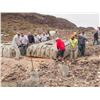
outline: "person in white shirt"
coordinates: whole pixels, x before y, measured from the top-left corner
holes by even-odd
[[[21,45],[21,55],[24,55],[22,56],[26,55],[26,51],[28,46],[28,42],[29,43],[27,35],[25,35],[22,33],[20,37]]]
[[[41,40],[41,37],[38,33],[37,37],[40,43]]]
[[[20,39],[20,35],[17,31],[17,33],[13,38],[12,42],[12,46],[13,46],[16,52],[16,57],[14,58],[19,59],[20,59],[21,55],[20,51],[21,43]]]
[[[41,38],[41,42],[43,42],[47,41],[47,38],[45,34],[43,34],[43,36]]]
[[[23,45],[28,45],[28,39],[27,35],[21,34],[20,40]]]
[[[34,37],[35,43],[39,43],[40,42],[39,37],[36,33]]]
[[[87,38],[86,33],[84,32],[82,32],[81,35],[82,36],[85,38]]]

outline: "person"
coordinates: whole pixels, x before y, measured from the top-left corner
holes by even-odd
[[[58,38],[56,38],[56,45],[58,50],[57,55],[57,59],[63,61],[64,59],[65,46],[64,41],[62,39]]]
[[[70,57],[72,61],[72,63],[75,63],[78,53],[77,54],[78,50],[78,42],[77,37],[76,39],[74,34],[72,34],[70,40],[69,39],[70,49]]]
[[[28,33],[28,37],[29,45],[30,45],[34,43],[35,43],[34,37],[31,32]]]
[[[55,34],[57,34],[57,31],[50,30],[49,32],[50,36],[51,41],[53,39],[54,39]]]
[[[84,37],[84,34],[79,33],[78,38],[78,48],[79,54],[80,56],[84,56],[85,52],[86,43],[87,39],[85,35]]]
[[[21,47],[20,34],[18,31],[17,34],[13,37],[12,44],[13,48],[14,47],[16,53],[16,57],[14,58],[19,59],[21,58],[20,47]]]
[[[41,37],[39,33],[37,36],[37,37],[39,41],[40,43],[41,41]]]
[[[80,34],[85,38],[87,38],[87,37],[84,31]]]
[[[21,44],[21,55],[24,56],[26,55],[26,51],[28,46],[28,42],[29,43],[27,35],[25,35],[22,33],[20,38]]]
[[[100,43],[99,40],[100,31],[100,27],[97,27],[98,37],[98,45]]]
[[[47,41],[50,40],[50,34],[48,33],[46,33]]]
[[[66,46],[70,44],[68,39],[66,39],[65,43],[65,47]]]
[[[94,40],[93,45],[98,45],[99,43],[98,39],[99,39],[98,35],[98,31],[97,30],[94,34]]]
[[[39,43],[40,42],[40,38],[39,37],[36,33],[34,37],[35,43]]]
[[[44,32],[43,35],[41,37],[41,42],[43,42],[47,41],[47,38]]]

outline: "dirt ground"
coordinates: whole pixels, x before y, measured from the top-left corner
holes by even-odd
[[[87,55],[84,57],[79,57],[77,60],[76,64],[71,64],[71,63],[67,58],[65,61],[66,65],[65,66],[67,67],[62,67],[64,66],[60,64],[53,60],[52,59],[34,58],[25,57],[21,58],[23,59],[17,60],[13,58],[2,58],[1,61],[1,80],[2,86],[16,86],[21,87],[26,86],[34,87],[32,86],[47,87],[47,86],[54,87],[62,86],[71,87],[96,87],[100,86],[100,46],[89,46],[89,48],[88,46],[89,50],[87,50]],[[63,71],[65,73],[67,73],[67,75],[63,75]],[[91,50],[90,48],[91,47]]]

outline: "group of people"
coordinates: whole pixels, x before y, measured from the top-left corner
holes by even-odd
[[[48,33],[44,34],[46,33],[40,34],[42,35],[36,34],[34,35],[30,32],[26,35],[22,33],[20,33],[18,32],[13,38],[12,44],[14,47],[16,51],[16,58],[20,59],[19,58],[22,56],[20,55],[24,56],[26,55],[26,51],[29,45],[30,46],[31,44],[43,42],[47,41],[51,39],[50,34]],[[78,34],[75,32],[74,31],[71,35],[70,39],[67,42],[69,43],[70,49],[70,57],[73,63],[74,62],[75,62],[78,55],[80,56],[84,56],[85,54],[86,43],[88,43],[88,40],[86,36],[85,32],[79,33]],[[57,55],[57,60],[64,61],[64,55],[66,44],[61,38],[56,38],[56,45],[58,50]],[[96,31],[94,35],[94,40],[93,45],[98,45],[99,43],[98,38],[99,40],[98,31]]]
[[[37,43],[44,42],[50,40],[50,34],[48,33],[44,33],[40,35],[39,34],[35,34],[34,37],[31,33],[31,36],[28,37],[33,37],[34,39],[33,43]]]
[[[50,40],[50,34],[49,33],[45,33],[41,34],[40,35],[35,33],[35,35],[31,34],[31,33],[30,31],[28,35],[29,43],[37,43],[44,42]]]
[[[75,63],[73,62],[75,62],[77,57],[79,56],[77,55],[81,56],[84,56],[85,54],[86,42],[88,45],[88,40],[86,36],[85,32],[79,33],[78,34],[75,32],[73,32],[69,40],[67,41],[69,41],[70,49],[70,56],[71,62]],[[64,59],[64,54],[66,45],[64,41],[60,38],[57,38],[56,41],[56,43],[58,51],[57,56],[57,60],[63,61]],[[98,32],[97,30],[94,34],[94,40],[93,44],[95,45],[96,43],[98,45],[99,44],[99,40],[97,39],[99,39]]]
[[[50,40],[50,34],[48,33],[44,34],[46,33],[44,33],[40,35],[36,34],[34,35],[30,32],[26,35],[22,33],[18,32],[17,33],[13,38],[12,44],[15,49],[16,53],[16,57],[18,60],[21,56],[25,56],[26,55],[26,51],[29,45],[34,44],[32,43],[37,43],[44,42]]]

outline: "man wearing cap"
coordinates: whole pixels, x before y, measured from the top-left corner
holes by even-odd
[[[59,60],[63,61],[64,59],[65,46],[64,41],[62,39],[58,38],[56,38],[56,44],[58,51],[57,56],[58,60]]]
[[[75,62],[77,57],[78,51],[78,40],[76,39],[74,34],[73,34],[70,39],[69,41],[70,43],[70,56],[73,63]]]

